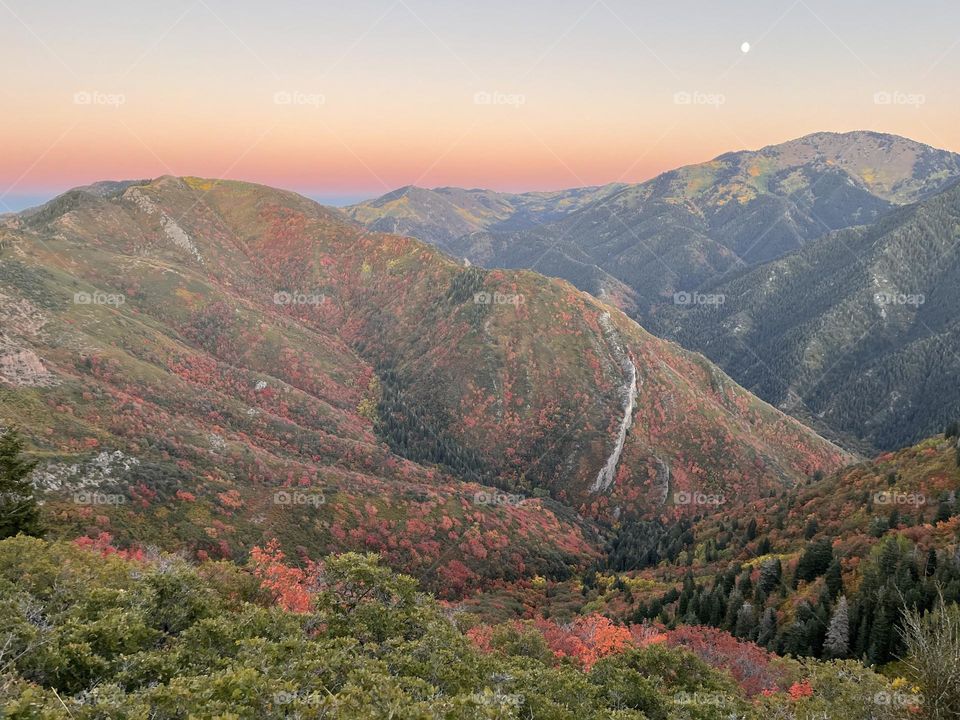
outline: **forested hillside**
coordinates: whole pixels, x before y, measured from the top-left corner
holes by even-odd
[[[900,210],[871,226],[829,234],[797,253],[709,288],[705,292],[725,298],[721,305],[670,308],[661,312],[660,330],[685,346],[704,352],[747,388],[834,438],[855,437],[878,449],[895,449],[935,433],[954,418],[960,403],[960,389],[954,379],[960,374],[960,323],[954,310],[960,303],[960,186],[955,185],[932,198]]]

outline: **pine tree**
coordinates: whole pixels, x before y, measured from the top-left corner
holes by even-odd
[[[758,636],[756,640],[757,644],[770,649],[777,632],[777,620],[776,611],[772,608],[765,609],[761,618]]]
[[[821,540],[808,546],[798,562],[795,579],[795,585],[798,580],[810,582],[827,571],[833,561],[832,545],[829,540]]]
[[[769,594],[775,588],[780,584],[782,573],[782,565],[779,558],[773,558],[762,562],[758,582],[758,589],[765,594]]]
[[[828,568],[825,577],[825,583],[831,599],[836,597],[843,589],[841,566],[838,560],[835,558]]]
[[[752,604],[748,602],[744,602],[741,606],[737,614],[736,621],[733,633],[736,637],[749,640],[756,637],[757,629],[757,622],[756,613]]]
[[[28,461],[22,457],[23,442],[16,430],[12,429],[0,436],[0,539],[23,533],[29,535],[39,535],[41,531],[40,524],[39,509],[33,486],[27,478],[37,465],[36,461]]]
[[[849,625],[848,604],[845,596],[841,596],[831,617],[824,646],[824,653],[828,658],[837,659],[846,657],[849,653]]]
[[[935,519],[935,523],[945,522],[950,518],[952,514],[950,506],[947,502],[943,501],[939,503],[937,513]]]
[[[729,596],[724,619],[724,629],[730,631],[734,630],[737,620],[739,612],[744,603],[744,597],[739,591],[735,590]]]

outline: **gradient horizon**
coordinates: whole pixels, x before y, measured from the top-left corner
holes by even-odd
[[[913,8],[894,0],[845,2],[841,8],[825,0],[744,0],[721,5],[711,2],[633,3],[617,0],[466,4],[405,0],[366,0],[323,8],[282,0],[271,3],[177,0],[147,5],[105,0],[69,5],[46,0],[0,0],[1,129],[5,150],[0,168],[0,213],[40,201],[72,187],[104,179],[137,179],[169,174],[241,179],[289,188],[334,204],[380,195],[402,185],[483,187],[510,192],[645,180],[662,171],[734,150],[752,149],[818,131],[873,130],[901,135],[945,149],[960,151],[960,100],[955,80],[960,69],[960,5],[938,0]]]

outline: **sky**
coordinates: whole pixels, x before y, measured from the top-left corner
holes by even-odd
[[[868,129],[899,134],[942,148],[960,152],[960,4],[953,0],[564,0],[345,0],[316,2],[225,0],[84,0],[0,0],[0,213],[32,205],[71,187],[105,179],[138,179],[170,174],[247,180],[290,188],[334,205],[372,197],[404,185],[484,187],[509,191],[541,190],[647,179],[662,171],[734,150],[757,148],[814,132]]]

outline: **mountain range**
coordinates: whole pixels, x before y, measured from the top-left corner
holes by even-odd
[[[163,176],[156,180],[78,188],[37,209],[4,219],[0,235],[0,407],[4,425],[18,424],[44,462],[37,476],[61,535],[109,536],[118,543],[186,550],[200,557],[241,557],[252,545],[277,536],[291,554],[367,549],[450,593],[533,572],[561,576],[598,556],[607,527],[625,517],[684,515],[693,509],[676,501],[693,493],[722,493],[743,502],[843,465],[850,458],[836,446],[744,390],[706,359],[648,333],[621,312],[561,281],[533,273],[466,267],[419,240],[366,230],[343,214],[290,192],[243,183]]]
[[[955,311],[960,304],[960,184],[931,198],[897,210],[874,224],[831,233],[788,256],[707,288],[704,292],[726,298],[721,305],[665,309],[660,328],[687,347],[701,350],[758,395],[796,414],[829,435],[865,440],[869,446],[886,449],[901,447],[931,435],[951,421],[960,406],[960,391],[955,380],[960,372],[960,322]]]
[[[507,228],[513,215],[500,213],[495,221],[474,213],[469,227],[444,224],[444,219],[485,195],[479,191],[402,189],[390,203],[380,199],[346,209],[347,214],[370,225],[391,222],[457,256],[486,267],[530,268],[566,280],[626,312],[652,332],[703,352],[744,386],[850,448],[866,452],[907,445],[941,428],[957,396],[938,392],[956,364],[957,334],[942,301],[950,300],[953,256],[949,251],[958,236],[951,208],[960,171],[960,156],[896,136],[863,132],[819,133],[758,150],[727,153],[707,163],[679,168],[640,184],[617,184],[560,193],[570,211],[534,227]],[[907,304],[878,309],[876,295],[929,297],[923,308]],[[769,279],[775,274],[799,275],[791,293]],[[851,383],[869,354],[870,378]],[[926,419],[918,418],[932,395],[938,396]],[[760,297],[772,310],[749,306]],[[520,209],[524,202],[511,200],[503,205]],[[745,330],[753,318],[763,329]],[[873,278],[868,266],[884,266]],[[514,211],[527,225],[531,216]],[[434,211],[441,201],[447,212]],[[863,301],[851,305],[852,294]]]

